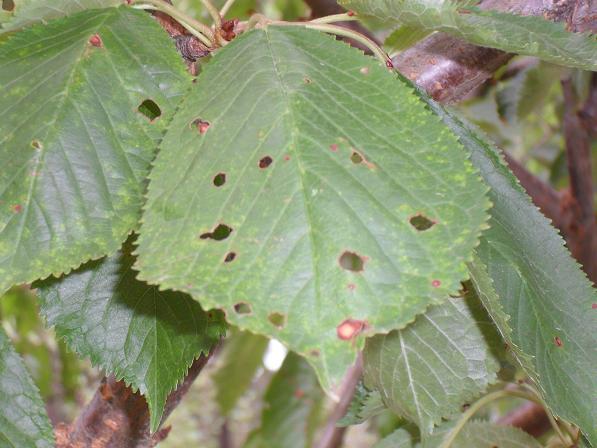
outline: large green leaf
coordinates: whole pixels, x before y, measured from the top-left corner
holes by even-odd
[[[452,0],[341,0],[341,4],[364,15],[374,17],[391,26],[404,25],[430,31],[442,31],[481,46],[496,48],[509,52],[539,57],[552,63],[590,70],[597,70],[597,39],[594,35],[567,32],[562,23],[551,22],[541,17],[531,16],[522,16],[494,11],[484,11],[467,5],[476,3],[470,1],[460,2]]]
[[[496,353],[501,341],[490,319],[479,300],[471,293],[465,298],[451,298],[443,304],[433,307],[404,329],[368,339],[364,353],[364,369],[365,384],[380,391],[382,399],[387,406],[399,415],[416,423],[423,434],[431,433],[435,424],[460,412],[463,404],[473,399],[495,380],[499,364]]]
[[[484,233],[477,251],[478,259],[471,267],[472,278],[488,310],[504,337],[512,341],[514,351],[535,380],[549,406],[554,413],[578,425],[597,447],[597,395],[588,391],[597,391],[597,334],[589,329],[597,328],[597,292],[564,247],[564,242],[548,221],[532,203],[497,151],[479,132],[429,99],[429,104],[454,131],[471,153],[472,161],[480,170],[488,185],[493,206],[491,210],[490,229]]]
[[[290,352],[286,358],[281,368],[273,378],[266,392],[264,399],[264,407],[260,428],[252,433],[246,448],[309,448],[313,446],[314,433],[318,426],[323,395],[314,372],[310,365],[298,355]]]
[[[0,293],[12,285],[67,271],[92,258],[97,258],[116,250],[138,221],[147,172],[159,140],[183,92],[190,83],[183,64],[168,36],[147,13],[126,8],[110,8],[84,12],[15,34],[0,46],[0,221]],[[136,109],[149,98],[161,108],[161,116],[152,121]]]
[[[279,339],[295,351],[309,357],[326,389],[337,385],[347,367],[353,363],[359,343],[350,342],[360,333],[373,334],[403,327],[428,306],[457,291],[466,273],[463,261],[468,260],[485,220],[487,204],[483,186],[452,135],[427,111],[411,89],[377,61],[320,32],[294,27],[270,27],[246,33],[224,48],[208,64],[171,124],[152,172],[138,251],[140,274],[145,280],[188,292],[207,307],[224,307],[229,320],[240,327]]]
[[[1,22],[0,32],[12,31],[19,28],[42,21],[45,21],[75,13],[87,9],[100,8],[121,5],[124,0],[22,0],[12,0],[14,7],[9,11],[3,11],[6,16]]]
[[[54,447],[54,438],[51,424],[46,414],[45,408],[37,388],[33,383],[21,359],[16,353],[4,331],[0,327],[0,447],[37,448]]]
[[[91,262],[61,279],[49,279],[38,284],[42,314],[74,351],[90,358],[93,364],[131,385],[147,397],[151,413],[151,429],[156,430],[161,420],[163,407],[168,395],[184,377],[193,360],[201,354],[206,354],[226,330],[221,312],[204,312],[196,302],[186,295],[177,292],[163,291],[135,279],[136,272],[131,269],[134,259],[128,254],[120,253],[102,260]]]
[[[238,400],[244,393],[250,385],[259,367],[263,365],[262,360],[269,341],[265,337],[247,332],[237,331],[226,339],[224,350],[218,357],[221,366],[212,377],[216,386],[216,399],[223,415],[229,414],[236,404]]]

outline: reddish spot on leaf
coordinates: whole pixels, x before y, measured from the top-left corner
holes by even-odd
[[[597,303],[593,303],[592,305],[592,309],[597,309]]]
[[[387,68],[394,69],[394,67],[393,63],[391,59],[387,59],[389,60],[386,60],[386,66]]]
[[[265,169],[270,166],[273,162],[273,160],[270,156],[266,156],[262,158],[261,158],[258,165],[260,169]]]
[[[440,286],[441,285],[441,281],[436,279],[431,282],[432,287],[436,288]]]
[[[555,337],[554,338],[554,342],[557,347],[562,347],[563,345],[563,343],[561,339],[557,336]]]
[[[193,125],[195,125],[201,135],[205,134],[209,128],[211,124],[207,121],[201,119],[197,119],[193,121]]]
[[[100,36],[96,33],[89,38],[89,44],[90,44],[95,47],[102,48],[103,46],[103,42]]]
[[[305,392],[301,389],[299,388],[295,390],[294,393],[295,398],[300,399],[304,397],[305,396]]]
[[[352,319],[345,319],[341,324],[337,326],[337,335],[339,339],[344,340],[349,340],[353,339],[363,330],[365,326],[365,322],[360,320]]]
[[[347,286],[350,291],[352,291],[356,290],[356,285],[353,283],[349,283],[348,286]]]
[[[355,12],[351,10],[350,9],[347,13],[347,15],[351,17],[355,15]]]
[[[17,204],[13,206],[12,209],[14,213],[20,213],[22,210],[22,206],[19,204]]]
[[[338,145],[336,144],[331,144],[330,146],[330,150],[333,152],[337,152],[338,150]]]
[[[289,161],[291,157],[289,155],[285,155],[284,158],[285,161]]]

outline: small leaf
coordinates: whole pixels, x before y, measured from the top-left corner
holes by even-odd
[[[574,33],[566,31],[564,24],[551,22],[539,16],[523,16],[495,11],[481,10],[470,5],[477,3],[469,1],[461,2],[453,0],[340,0],[341,4],[365,16],[372,16],[391,26],[402,25],[431,31],[442,31],[481,46],[496,48],[504,51],[537,57],[556,64],[580,68],[587,70],[597,70],[597,38],[587,33]]]
[[[207,308],[225,308],[228,320],[238,327],[279,339],[293,350],[309,358],[327,391],[337,385],[355,358],[363,336],[402,327],[430,305],[457,291],[466,275],[463,262],[468,260],[486,218],[484,187],[451,134],[420,103],[413,91],[378,62],[328,35],[302,28],[272,26],[243,34],[217,53],[204,69],[168,131],[153,170],[138,248],[140,276],[151,282],[189,293]],[[432,225],[419,230],[410,220],[416,216],[425,217]],[[224,172],[225,184],[214,185],[214,177]],[[237,82],[239,69],[248,82]]]
[[[60,279],[51,279],[38,283],[42,314],[47,318],[48,324],[54,326],[57,334],[65,339],[70,348],[82,356],[89,357],[93,364],[131,385],[146,396],[151,413],[151,428],[154,432],[160,424],[164,404],[168,395],[184,377],[193,360],[202,354],[206,354],[225,332],[223,317],[219,312],[204,312],[196,302],[184,294],[168,291],[159,291],[156,286],[150,286],[135,279],[136,272],[131,269],[134,259],[127,253],[119,253],[114,256],[98,261],[90,262],[71,274]]]
[[[121,5],[124,0],[79,0],[75,1],[71,0],[11,0],[14,6],[9,13],[7,19],[1,22],[0,33],[15,30],[41,21],[45,21],[73,14],[87,9],[102,8]]]
[[[387,409],[381,398],[379,391],[368,389],[361,380],[357,385],[355,392],[346,414],[343,418],[338,421],[337,426],[345,426],[356,425],[362,423],[373,416],[377,415]]]
[[[0,327],[0,446],[26,448],[49,448],[54,446],[54,439],[52,427],[46,413],[44,404],[37,388],[34,384],[21,359],[16,353],[4,331]]]
[[[477,251],[477,257],[470,266],[473,283],[503,337],[510,342],[514,353],[538,387],[553,413],[578,425],[592,443],[597,446],[597,409],[594,395],[586,392],[597,390],[597,376],[594,371],[597,364],[597,334],[586,329],[597,328],[597,293],[566,249],[563,240],[534,205],[506,165],[497,149],[478,130],[442,108],[430,99],[428,104],[451,127],[471,153],[471,159],[491,188],[490,197],[494,205],[491,211],[490,229],[484,233]]]
[[[261,427],[252,433],[247,444],[249,447],[272,448],[309,448],[313,446],[313,439],[315,431],[318,427],[322,401],[324,395],[319,386],[316,375],[310,365],[297,354],[290,352],[286,358],[281,368],[274,376],[268,388],[264,398],[264,410],[262,414]]]
[[[435,424],[461,412],[461,407],[484,391],[488,385],[495,381],[499,363],[497,356],[497,349],[500,339],[478,299],[471,293],[465,298],[451,298],[443,304],[433,307],[404,329],[368,339],[364,353],[364,374],[366,386],[378,389],[385,404],[397,414],[417,424],[423,434],[431,433]]]
[[[398,428],[397,430],[385,437],[374,445],[373,448],[419,448],[420,444],[417,437],[413,436],[407,429],[403,428]]]
[[[69,271],[87,260],[115,252],[138,222],[149,165],[167,123],[190,80],[183,64],[168,36],[147,13],[127,8],[109,8],[83,12],[14,34],[0,45],[0,167],[0,293],[13,285]],[[137,108],[148,98],[159,105],[162,115],[152,123]]]
[[[228,415],[235,406],[238,400],[248,388],[262,362],[263,356],[268,344],[268,338],[247,332],[236,331],[226,339],[223,351],[218,357],[218,363],[222,364],[212,377],[216,386],[216,399],[223,415]]]

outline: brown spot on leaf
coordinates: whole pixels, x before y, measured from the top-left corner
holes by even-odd
[[[344,340],[349,340],[353,339],[363,330],[365,326],[365,322],[360,320],[352,319],[345,319],[341,324],[337,326],[337,335],[339,339]]]
[[[361,256],[354,252],[346,251],[341,254],[339,258],[339,263],[342,268],[354,272],[361,272],[364,270],[365,258]]]
[[[43,145],[39,140],[35,139],[31,141],[31,147],[35,149],[39,150],[43,149]]]
[[[151,122],[152,122],[161,116],[162,113],[160,108],[157,103],[150,99],[145,99],[138,107],[138,111],[143,115]]]
[[[229,263],[233,261],[236,257],[236,253],[234,252],[231,252],[227,253],[225,258],[224,261],[225,263]]]
[[[213,184],[217,187],[219,187],[225,184],[226,180],[226,174],[222,172],[219,172],[213,179]]]
[[[429,229],[435,225],[435,221],[431,220],[422,214],[420,213],[410,218],[409,222],[416,230],[420,231],[424,231]]]
[[[269,156],[265,156],[259,160],[259,164],[258,165],[260,169],[265,169],[269,167],[273,162],[273,159]]]
[[[240,302],[234,305],[234,311],[238,314],[244,315],[249,314],[252,312],[250,304],[249,304],[245,302]]]
[[[311,84],[312,82],[312,81],[309,77],[305,76],[303,79],[304,83],[307,84]]]
[[[309,356],[315,357],[319,357],[320,355],[320,351],[317,349],[313,349],[309,351]]]
[[[283,314],[278,312],[274,312],[274,313],[269,314],[268,319],[272,325],[279,329],[283,328],[286,322],[286,316]]]
[[[103,46],[103,42],[99,34],[96,33],[90,37],[88,41],[90,45],[91,45],[98,48],[102,48]]]
[[[212,239],[218,241],[224,240],[232,233],[233,229],[225,224],[219,224],[213,231],[204,233],[200,235],[200,239]]]

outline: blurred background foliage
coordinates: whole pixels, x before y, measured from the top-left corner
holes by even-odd
[[[279,343],[232,329],[228,338],[193,385],[189,393],[165,423],[175,428],[160,446],[165,448],[200,447],[309,447],[334,403],[321,390],[310,367],[297,355],[288,355]],[[525,165],[530,171],[560,190],[569,185],[562,126],[563,98],[560,80],[571,75],[580,104],[586,96],[590,80],[590,73],[555,66],[527,57],[515,57],[488,82],[454,108],[482,128],[495,143]],[[24,286],[11,290],[0,298],[0,321],[27,365],[47,405],[52,422],[71,421],[96,390],[102,375],[85,360],[80,360],[40,321],[35,292]],[[244,20],[257,11],[273,19],[300,20],[309,18],[310,11],[303,0],[236,0],[227,17]],[[405,423],[387,410],[361,424],[349,427],[343,445],[352,448],[368,447]],[[393,55],[426,36],[409,33],[408,28],[393,32],[369,21],[367,25],[382,41],[387,38],[386,50]],[[177,7],[208,23],[209,17],[198,0],[174,0]],[[484,409],[486,417],[501,415],[522,403],[515,398],[498,402]],[[500,378],[511,380],[519,374],[510,364],[504,363]],[[597,173],[597,146],[594,142],[592,155],[593,170]],[[225,0],[216,0],[215,4],[220,8]],[[291,432],[283,437],[280,428]],[[290,431],[300,426],[300,431]]]

